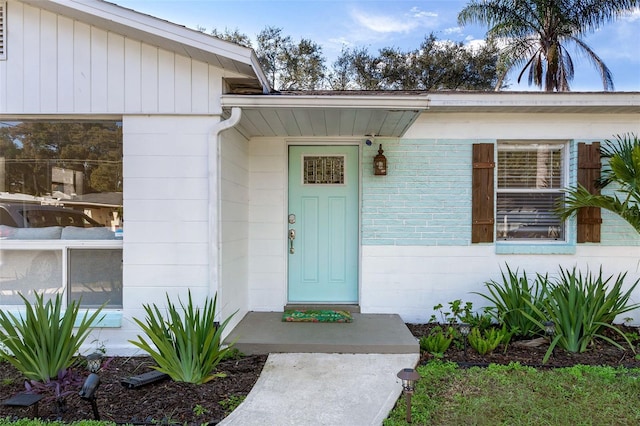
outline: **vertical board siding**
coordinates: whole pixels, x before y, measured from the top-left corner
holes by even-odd
[[[27,114],[93,113],[100,114],[146,113],[151,114],[219,114],[221,110],[218,93],[221,93],[224,70],[87,24],[28,5],[10,0],[6,9],[5,34],[11,35],[4,48],[13,52],[0,66],[0,87],[4,88],[0,102],[0,113]]]

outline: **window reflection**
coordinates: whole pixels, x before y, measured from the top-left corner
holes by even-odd
[[[105,227],[111,229],[112,235],[101,234],[104,239],[113,239],[122,228],[122,130],[120,122],[69,122],[65,121],[41,122],[0,122],[0,226],[15,228],[73,227],[80,228]],[[29,238],[29,233],[0,228],[0,238]],[[32,232],[31,239],[49,238],[45,233]],[[87,232],[88,239],[95,239],[95,231],[92,238]]]

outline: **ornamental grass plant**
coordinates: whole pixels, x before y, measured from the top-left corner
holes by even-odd
[[[212,299],[207,297],[202,308],[196,307],[189,292],[187,306],[179,299],[180,308],[173,304],[167,293],[167,319],[155,304],[143,306],[147,314],[144,322],[136,318],[133,319],[144,331],[146,338],[138,334],[138,340],[130,340],[131,343],[148,353],[158,365],[155,369],[168,375],[175,381],[199,384],[203,384],[215,378],[214,369],[233,346],[222,347],[222,333],[234,314],[225,319],[222,323],[218,324],[215,319],[217,296]]]
[[[485,283],[489,294],[476,293],[493,304],[487,311],[498,324],[503,324],[511,335],[528,338],[533,337],[540,332],[538,325],[531,318],[541,323],[546,319],[539,315],[544,312],[544,303],[548,295],[548,279],[546,275],[537,274],[532,283],[524,270],[521,275],[518,270],[513,271],[507,264],[507,273],[502,272],[502,283],[492,280]]]
[[[17,315],[0,310],[0,358],[10,363],[26,377],[31,380],[47,383],[58,376],[72,365],[81,346],[91,330],[92,325],[98,318],[102,307],[91,313],[85,312],[79,324],[75,324],[80,309],[78,301],[73,300],[64,308],[62,295],[58,293],[54,300],[44,301],[44,294],[36,294],[34,303],[30,302],[26,297],[20,294],[24,302],[25,312]]]
[[[533,311],[535,315],[525,314],[543,330],[545,325],[538,319],[543,317],[555,323],[556,334],[552,341],[543,361],[547,361],[556,345],[570,352],[585,352],[596,339],[601,339],[623,350],[621,345],[605,335],[603,330],[607,329],[617,333],[628,343],[630,348],[634,350],[633,346],[626,335],[618,328],[613,325],[614,319],[620,315],[637,308],[640,304],[629,304],[630,296],[638,284],[639,280],[630,285],[626,291],[623,290],[626,273],[619,274],[611,286],[612,277],[603,278],[601,269],[598,275],[588,272],[584,275],[575,268],[571,270],[560,268],[560,276],[550,287],[549,295],[545,300],[542,307],[536,306],[532,301],[526,301]]]

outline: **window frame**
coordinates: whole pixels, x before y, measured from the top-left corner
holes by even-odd
[[[503,230],[500,217],[504,217],[499,212],[499,201],[500,195],[508,193],[515,194],[556,194],[561,197],[564,197],[564,191],[570,183],[570,168],[572,156],[571,154],[572,146],[570,140],[562,139],[533,139],[529,140],[517,139],[496,140],[496,171],[495,204],[494,208],[495,214],[495,242],[501,244],[525,244],[529,245],[558,244],[565,244],[569,242],[570,238],[570,228],[568,220],[560,221],[560,237],[556,238],[551,237],[529,238],[524,237],[516,238],[501,237]],[[558,188],[550,188],[540,189],[520,187],[500,188],[500,166],[499,168],[501,146],[504,150],[505,145],[520,145],[524,146],[541,145],[561,145],[561,151],[560,184]],[[549,213],[553,210],[547,210]]]

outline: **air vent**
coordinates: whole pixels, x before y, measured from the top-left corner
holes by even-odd
[[[0,0],[0,60],[6,60],[6,2]]]

